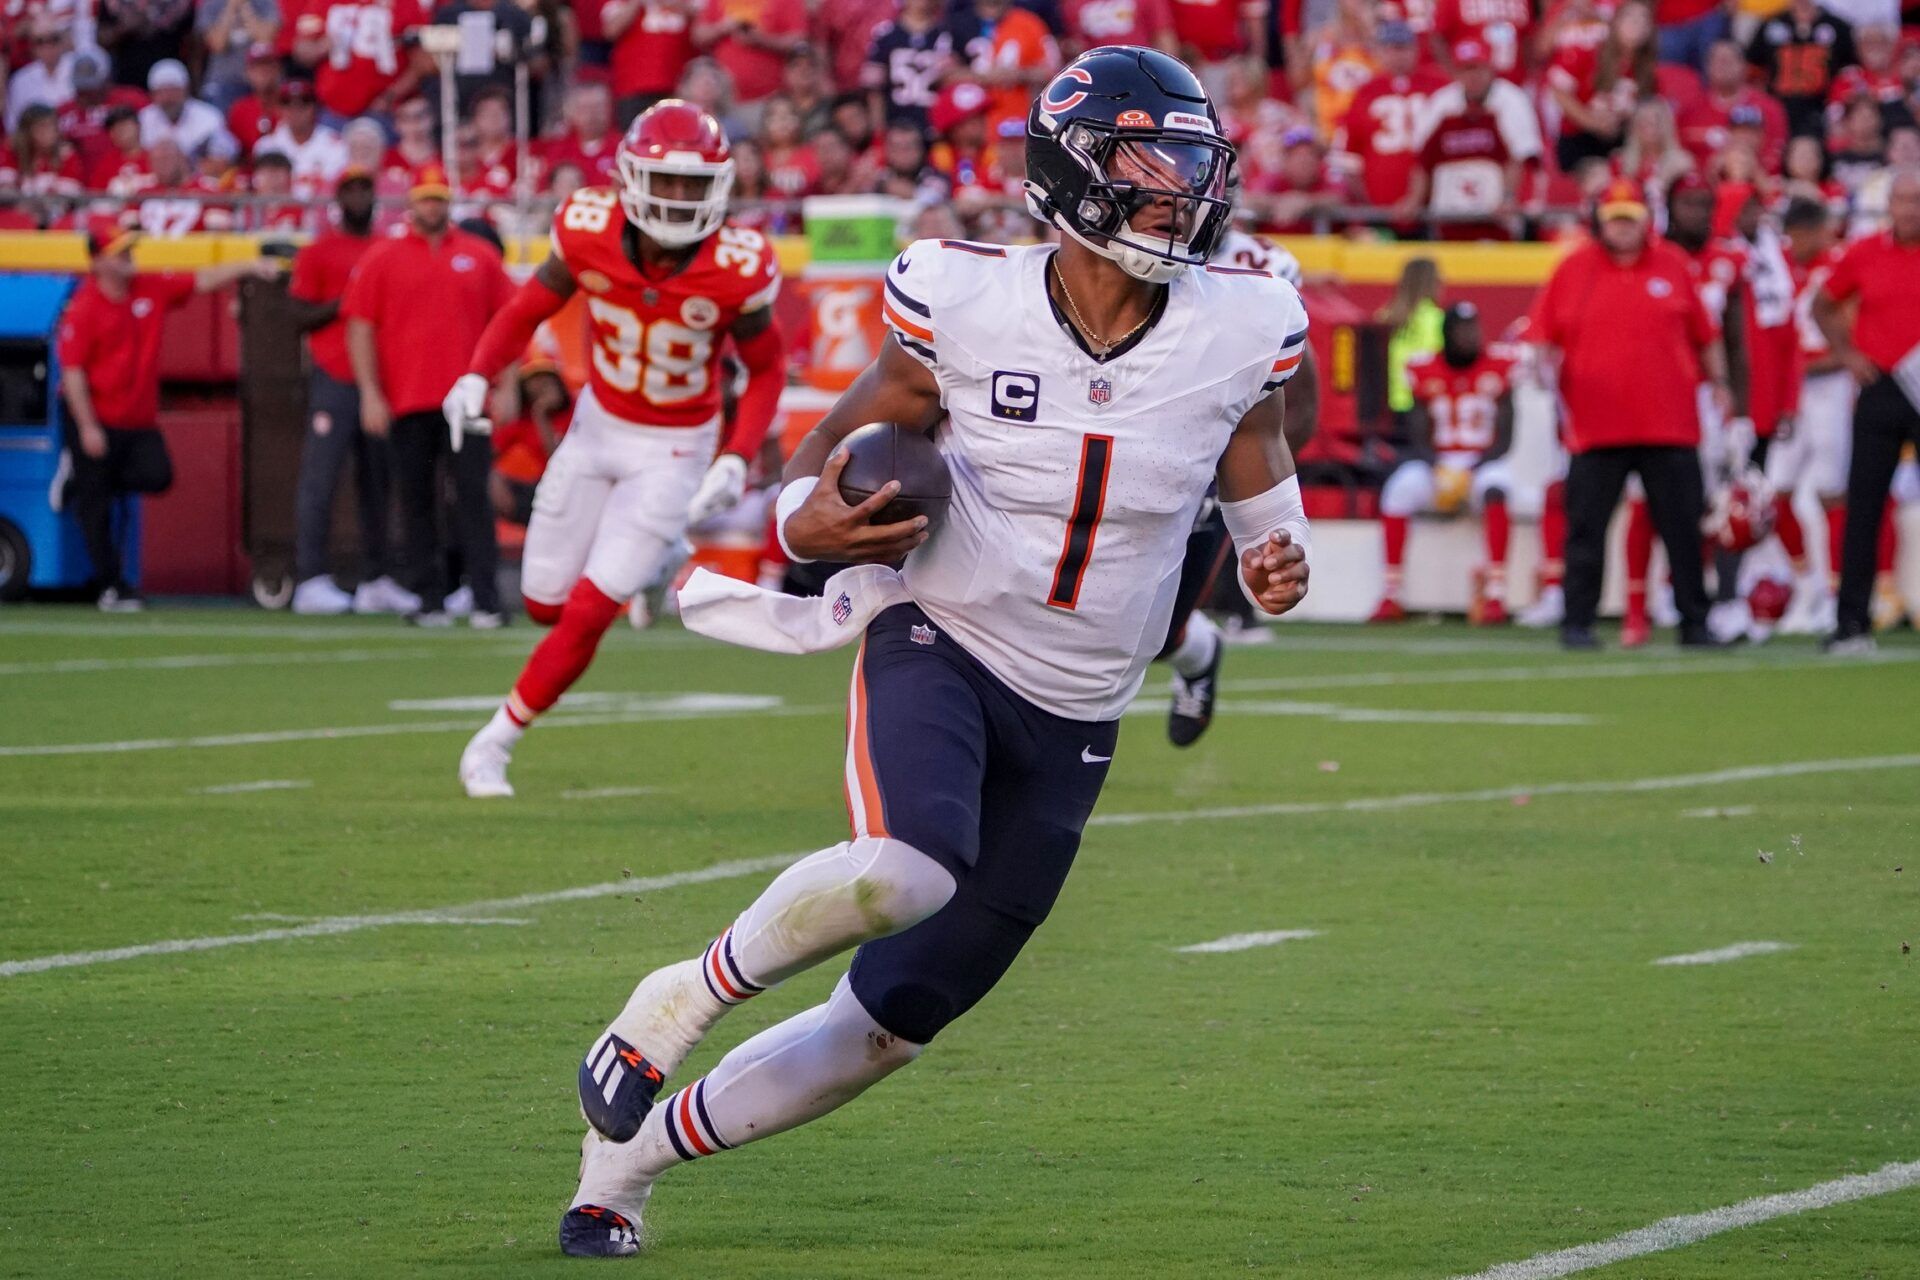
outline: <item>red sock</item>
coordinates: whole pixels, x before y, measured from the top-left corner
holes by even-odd
[[[509,713],[517,720],[529,719],[552,706],[587,669],[602,637],[619,615],[623,606],[602,593],[589,579],[582,577],[571,591],[558,622],[539,643],[530,656],[508,702]]]
[[[1793,509],[1790,496],[1782,492],[1775,497],[1775,529],[1783,548],[1789,557],[1796,575],[1805,572],[1806,552],[1804,531]]]
[[[1565,481],[1555,481],[1546,488],[1540,528],[1541,548],[1541,560],[1539,582],[1542,589],[1560,585],[1564,569],[1564,549],[1566,534]]]
[[[529,620],[543,627],[550,627],[558,621],[565,605],[543,602],[523,595],[523,604]]]
[[[1507,555],[1510,536],[1510,522],[1507,504],[1504,500],[1488,501],[1483,512],[1484,537],[1489,566],[1503,570]]]
[[[1382,517],[1385,546],[1386,565],[1390,575],[1397,574],[1403,565],[1410,522],[1407,517],[1388,515]]]
[[[1846,507],[1843,502],[1834,504],[1825,508],[1828,534],[1827,558],[1831,582],[1836,589],[1840,575],[1846,518]]]
[[[1896,504],[1890,498],[1884,507],[1877,545],[1876,573],[1891,573],[1895,566],[1898,544],[1898,537],[1895,519]]]
[[[1654,529],[1646,502],[1642,498],[1629,502],[1625,547],[1627,582],[1627,611],[1630,617],[1643,617],[1646,610],[1647,582],[1652,555]]]

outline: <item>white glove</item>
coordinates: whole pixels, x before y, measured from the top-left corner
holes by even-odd
[[[457,452],[461,449],[464,435],[469,433],[485,435],[491,433],[492,423],[486,415],[486,401],[489,389],[489,380],[478,373],[466,373],[459,378],[443,400],[443,413],[448,425],[452,449]]]
[[[747,462],[737,454],[723,453],[711,465],[689,505],[687,517],[688,527],[695,527],[736,505],[744,495],[747,473]]]
[[[1750,417],[1736,417],[1728,421],[1726,431],[1726,461],[1730,474],[1740,474],[1750,466],[1757,437],[1755,426]]]

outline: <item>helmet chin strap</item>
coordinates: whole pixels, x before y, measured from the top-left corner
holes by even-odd
[[[1113,262],[1131,277],[1153,284],[1168,284],[1186,271],[1188,264],[1172,261],[1133,246],[1109,240],[1107,244],[1097,244],[1057,215],[1051,220],[1055,226],[1093,252]]]

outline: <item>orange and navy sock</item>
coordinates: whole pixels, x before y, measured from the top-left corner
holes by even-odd
[[[702,973],[710,992],[725,1005],[737,1005],[761,993],[765,988],[748,980],[743,973],[734,955],[731,940],[733,929],[730,925],[708,948],[703,958]]]
[[[730,1149],[733,1145],[720,1138],[706,1109],[705,1096],[706,1077],[704,1077],[667,1098],[660,1106],[664,1119],[664,1132],[675,1153],[685,1162],[720,1151]]]

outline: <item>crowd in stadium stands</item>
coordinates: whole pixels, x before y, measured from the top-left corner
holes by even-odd
[[[76,226],[91,199],[133,202],[148,233],[308,228],[342,169],[371,170],[381,197],[400,197],[451,130],[459,217],[483,212],[508,229],[519,214],[609,177],[620,127],[649,102],[674,94],[708,107],[734,139],[741,215],[775,231],[793,228],[804,195],[884,192],[957,213],[971,234],[999,239],[1027,233],[1017,203],[1024,115],[1032,94],[1065,59],[1094,44],[1138,42],[1181,53],[1213,91],[1242,158],[1243,198],[1261,229],[1468,239],[1553,238],[1577,224],[1581,207],[1618,175],[1642,181],[1655,205],[1683,174],[1757,189],[1769,204],[1811,195],[1862,227],[1876,222],[1888,164],[1919,161],[1920,27],[1902,32],[1899,0],[1415,0],[842,0],[454,0],[437,8],[423,0],[0,0],[6,139],[0,150],[0,227]],[[437,65],[418,37],[427,25],[456,25],[470,36],[455,74],[456,120],[442,121]],[[516,65],[527,69],[531,155],[515,145]]]

